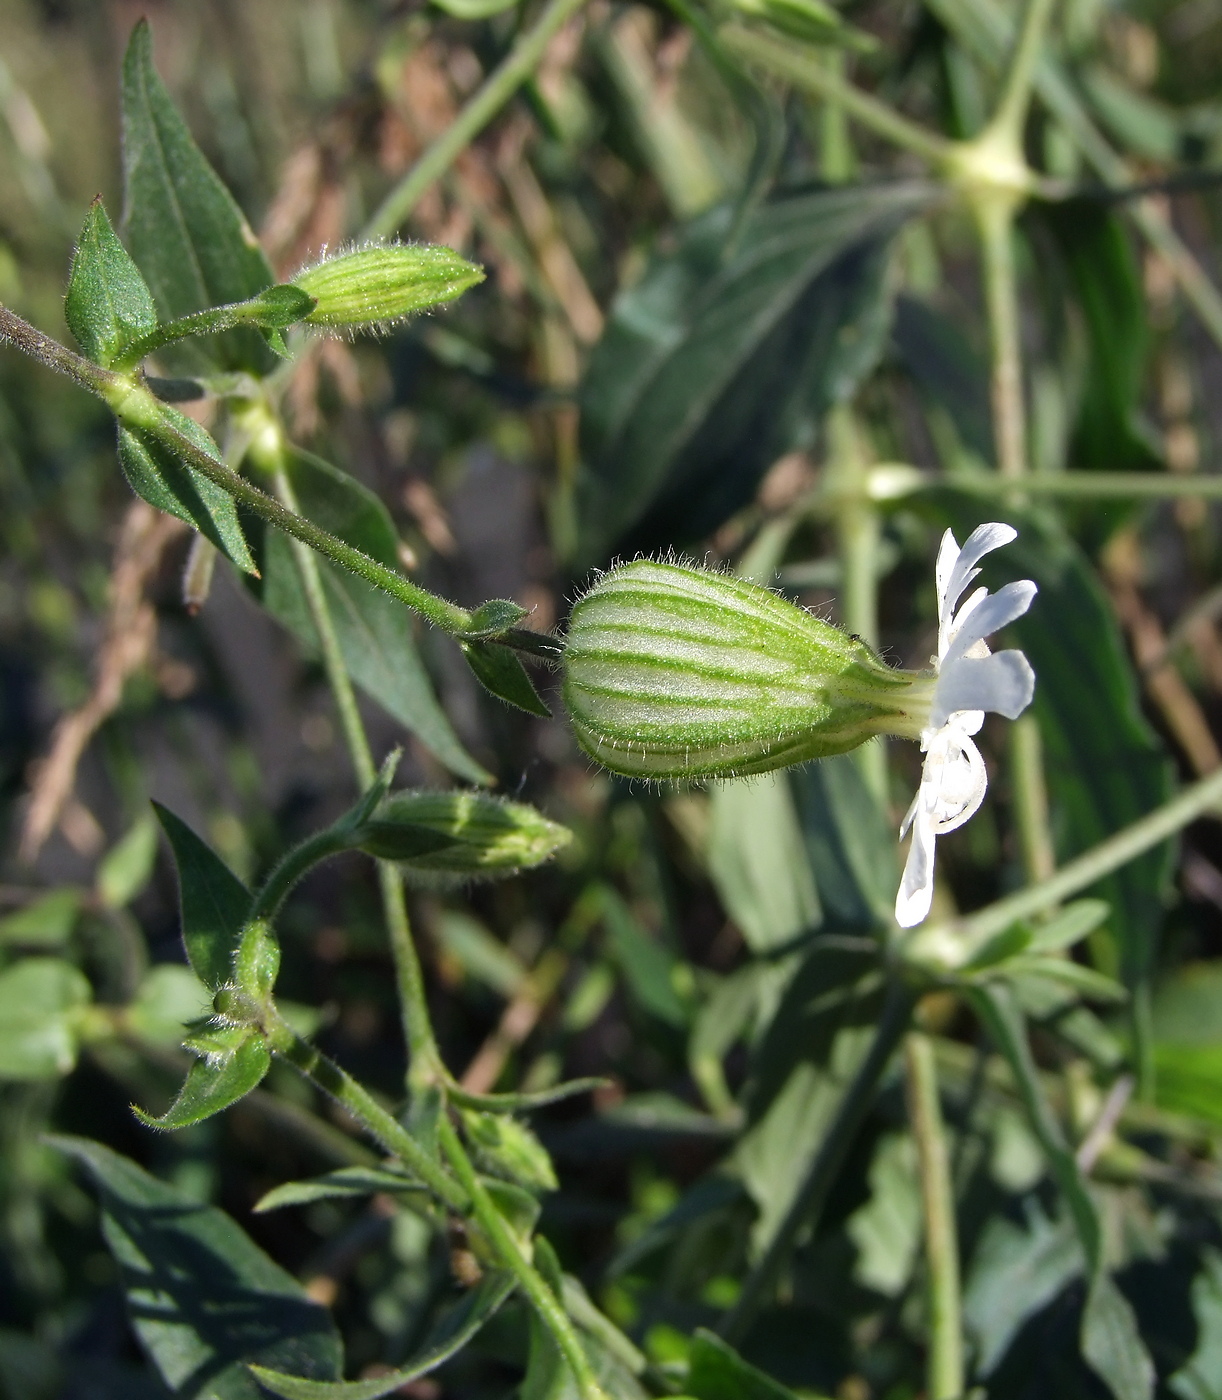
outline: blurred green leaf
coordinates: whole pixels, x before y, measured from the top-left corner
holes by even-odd
[[[990,410],[987,360],[953,320],[927,301],[909,294],[897,297],[892,332],[892,344],[927,404],[946,411],[962,445],[983,463],[993,461],[994,446]]]
[[[157,823],[152,813],[148,812],[140,817],[114,847],[103,858],[96,873],[96,886],[100,900],[106,906],[113,909],[126,907],[145,887],[152,876],[158,848]]]
[[[0,974],[0,1080],[39,1080],[65,1075],[75,1066],[77,1053],[76,1012],[92,999],[90,983],[75,966],[59,959],[32,957],[21,960]]]
[[[556,1191],[559,1185],[550,1156],[528,1125],[505,1114],[494,1114],[463,1110],[461,1115],[468,1138],[486,1169],[504,1176],[533,1192]]]
[[[747,944],[756,954],[774,950],[822,924],[823,912],[808,861],[786,774],[770,773],[759,777],[719,784],[710,795],[711,819],[707,859],[709,873],[725,910],[742,931]]]
[[[798,1400],[793,1392],[756,1367],[743,1360],[736,1351],[720,1338],[702,1328],[695,1332],[689,1354],[689,1369],[684,1389],[695,1400]],[[821,1400],[810,1392],[806,1392],[814,1400]]]
[[[165,1130],[178,1130],[206,1120],[240,1100],[261,1082],[270,1067],[271,1056],[263,1033],[252,1025],[213,1029],[188,1041],[188,1047],[202,1056],[190,1068],[178,1095],[165,1114],[156,1118],[136,1108],[136,1115],[149,1126]]]
[[[1079,69],[1076,75],[1094,110],[1104,126],[1118,143],[1132,154],[1161,162],[1173,161],[1179,153],[1181,131],[1178,115],[1173,107],[1138,89],[1102,64],[1086,64]]]
[[[202,982],[214,991],[233,976],[233,961],[251,904],[251,895],[214,852],[179,819],[158,803],[152,804],[174,854],[178,880],[182,934],[189,961]]]
[[[122,470],[133,491],[155,508],[182,520],[210,541],[244,573],[254,573],[255,566],[239,521],[234,499],[159,440],[145,433],[120,426],[118,430],[118,452]],[[220,460],[216,444],[205,430],[169,405],[162,405],[162,414],[172,425],[210,456]]]
[[[196,144],[153,67],[151,30],[143,19],[134,28],[123,63],[122,100],[125,207],[123,225],[128,245],[151,291],[162,321],[174,320],[210,307],[245,301],[273,284],[271,269],[254,234],[233,199]],[[275,365],[275,358],[255,330],[239,329],[210,339],[191,341],[161,353],[167,364],[197,368],[210,361],[219,368],[265,374]]]
[[[491,775],[466,752],[437,700],[413,638],[411,614],[400,602],[354,575],[319,558],[318,564],[344,660],[355,682],[430,749],[452,772],[475,783],[489,783]],[[386,508],[375,495],[344,472],[310,453],[293,449],[290,458],[290,476],[301,514],[391,569],[399,568],[398,537]],[[318,638],[299,579],[290,541],[278,531],[265,530],[261,562],[262,580],[251,585],[265,607],[315,655],[319,652]]]
[[[549,718],[551,712],[539,696],[533,682],[515,651],[498,643],[474,641],[460,643],[464,655],[474,675],[488,692],[512,706],[538,717]]]
[[[608,949],[617,963],[631,994],[642,1008],[667,1024],[681,1028],[689,1022],[690,1009],[676,989],[675,976],[678,964],[673,955],[643,927],[620,895],[608,885],[601,890],[601,907],[608,940]]]
[[[810,440],[826,406],[849,395],[880,352],[890,313],[883,272],[887,237],[932,197],[930,187],[914,183],[893,182],[778,196],[753,211],[731,246],[735,210],[721,205],[683,230],[677,248],[658,252],[640,281],[617,299],[582,386],[581,445],[584,465],[579,510],[578,563],[599,564],[615,550],[692,541],[710,532],[752,496],[763,473],[787,449]]]
[[[872,927],[891,918],[898,881],[898,845],[895,834],[866,785],[854,757],[846,753],[790,770],[788,775],[804,838],[807,857],[828,927],[848,929]]]
[[[1168,1388],[1181,1400],[1222,1400],[1222,1255],[1216,1248],[1206,1247],[1202,1253],[1202,1267],[1192,1284],[1192,1305],[1197,1328],[1196,1346],[1189,1360],[1168,1379]]]
[[[420,1183],[401,1171],[384,1168],[360,1167],[345,1167],[311,1179],[286,1182],[263,1195],[251,1209],[257,1214],[288,1207],[308,1204],[325,1199],[343,1199],[366,1196],[381,1192],[419,1194],[424,1190]]]
[[[871,1161],[869,1172],[870,1199],[847,1220],[846,1231],[858,1250],[853,1275],[857,1282],[890,1298],[901,1294],[911,1277],[922,1235],[921,1201],[916,1156],[912,1138],[906,1133],[889,1133],[880,1138]]]
[[[142,981],[135,999],[125,1010],[129,1026],[137,1035],[156,1044],[180,1045],[188,1023],[211,1017],[212,1013],[212,992],[203,984],[190,967],[179,964],[163,963],[151,968]]]
[[[463,970],[507,999],[511,998],[520,990],[530,972],[518,956],[498,939],[481,923],[465,912],[444,908],[438,914],[433,927],[434,934],[445,951],[458,961]]]
[[[139,271],[115,233],[99,196],[92,204],[76,244],[64,304],[64,318],[86,357],[108,367],[128,344],[156,328],[157,316],[151,293]]]
[[[974,1374],[985,1378],[997,1367],[1026,1320],[1047,1306],[1083,1270],[1083,1257],[1078,1237],[1068,1214],[1049,1221],[1037,1202],[1029,1202],[1026,1229],[1001,1215],[989,1219],[975,1248],[965,1283],[963,1305],[965,1328],[975,1347]]]
[[[432,1371],[463,1349],[513,1292],[514,1282],[511,1276],[501,1273],[489,1273],[446,1314],[416,1357],[403,1368],[364,1380],[348,1382],[325,1382],[283,1373],[260,1365],[251,1365],[251,1371],[267,1391],[286,1400],[379,1400]]]
[[[19,910],[0,919],[0,945],[8,944],[42,948],[60,947],[71,937],[82,905],[83,893],[76,889],[65,887],[47,893]]]
[[[258,1390],[244,1364],[256,1361],[274,1367],[286,1366],[321,1380],[338,1378],[341,1362],[340,1340],[325,1309],[311,1301],[297,1282],[263,1253],[228,1215],[214,1207],[202,1205],[101,1144],[77,1137],[55,1136],[48,1142],[86,1167],[101,1197],[103,1234],[121,1272],[132,1324],[142,1347],[175,1395],[183,1400],[257,1400]]]

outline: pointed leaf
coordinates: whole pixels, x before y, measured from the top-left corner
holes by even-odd
[[[173,320],[210,307],[245,301],[273,284],[270,267],[241,211],[194,141],[153,66],[151,30],[142,19],[132,33],[123,65],[122,103],[125,198],[124,227],[128,245],[149,286],[162,320]],[[183,345],[164,355],[167,361],[200,365],[209,361],[224,369],[267,373],[276,360],[255,330],[241,329]]]
[[[189,962],[201,981],[214,991],[232,978],[233,962],[251,904],[251,894],[212,850],[181,820],[159,804],[152,804],[173,851],[178,877],[182,934]]]
[[[494,696],[527,713],[544,718],[550,717],[550,710],[539,696],[534,684],[517,654],[510,648],[493,642],[476,641],[460,643],[464,655],[472,671],[483,687]]]
[[[419,1182],[399,1171],[367,1167],[349,1167],[337,1169],[312,1179],[286,1182],[266,1193],[252,1208],[255,1213],[262,1213],[287,1207],[313,1203],[317,1200],[365,1196],[377,1193],[408,1194],[422,1193],[424,1189]]]
[[[684,1391],[695,1400],[796,1400],[794,1393],[759,1369],[743,1360],[734,1349],[721,1339],[705,1329],[698,1329],[694,1335],[689,1357],[689,1372]]]
[[[91,206],[75,247],[64,305],[65,318],[86,357],[108,367],[128,344],[156,328],[157,316],[152,296],[139,270],[116,235],[99,196]]]
[[[271,1058],[265,1037],[256,1027],[240,1026],[213,1033],[209,1038],[211,1049],[192,1065],[176,1099],[164,1115],[156,1118],[138,1109],[134,1109],[137,1116],[150,1127],[168,1130],[176,1130],[204,1121],[241,1099],[261,1082],[270,1067]]]
[[[283,1373],[260,1365],[252,1365],[249,1369],[267,1391],[286,1400],[380,1400],[435,1369],[460,1351],[481,1329],[513,1291],[514,1281],[510,1275],[493,1273],[487,1275],[445,1316],[432,1336],[415,1358],[402,1369],[365,1380],[346,1382],[325,1382]]]
[[[123,472],[133,491],[152,506],[189,524],[225,554],[243,573],[255,573],[255,566],[239,521],[234,499],[159,440],[146,433],[120,426],[118,430],[118,451]],[[167,405],[161,410],[174,426],[211,456],[218,456],[218,448],[208,433],[187,417]]]
[[[286,1367],[321,1380],[338,1378],[341,1361],[340,1341],[326,1309],[311,1301],[298,1283],[258,1248],[230,1216],[215,1207],[203,1205],[103,1145],[83,1138],[56,1136],[47,1141],[88,1169],[101,1197],[103,1236],[121,1271],[131,1322],[140,1344],[178,1400],[258,1400],[259,1392],[245,1364],[256,1361],[275,1368]]]
[[[355,682],[420,740],[456,775],[484,785],[492,776],[466,752],[435,695],[412,635],[412,617],[401,603],[352,574],[319,560],[324,588],[346,665]],[[308,518],[389,567],[398,568],[398,536],[382,501],[352,477],[312,454],[294,450],[289,471],[300,511]],[[301,587],[290,542],[277,531],[266,531],[261,562],[263,581],[253,587],[264,607],[313,652],[319,651],[317,634]]]

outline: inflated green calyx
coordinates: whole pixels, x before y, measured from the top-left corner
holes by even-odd
[[[304,319],[310,324],[339,328],[386,324],[453,299],[484,279],[484,271],[446,247],[431,245],[375,244],[340,253],[294,276],[292,285],[316,300],[314,308]]]
[[[602,765],[625,776],[647,779],[712,779],[754,774],[847,751],[881,732],[918,738],[929,712],[934,678],[888,668],[866,644],[766,589],[728,575],[671,563],[638,560],[605,573],[573,608],[565,646],[563,697],[582,748]]]

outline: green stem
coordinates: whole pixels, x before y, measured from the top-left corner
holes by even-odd
[[[824,63],[819,53],[789,42],[773,38],[731,22],[718,30],[718,37],[728,50],[773,72],[795,86],[840,105],[849,116],[895,145],[935,164],[941,164],[951,154],[954,144],[897,113],[880,101],[847,81],[836,71]]]
[[[273,1049],[357,1119],[386,1152],[397,1157],[414,1172],[445,1206],[459,1214],[466,1214],[472,1206],[468,1191],[445,1172],[437,1161],[387,1110],[383,1109],[359,1083],[316,1048],[298,1036],[281,1022],[269,1036]]]
[[[1202,815],[1222,806],[1222,769],[1182,790],[1176,797],[1067,864],[1041,884],[1022,889],[973,914],[952,923],[925,927],[911,937],[910,953],[915,962],[931,958],[934,963],[954,967],[968,961],[988,940],[1018,921],[1042,913],[1093,884],[1171,836]]]
[[[1025,877],[1029,884],[1035,884],[1050,877],[1055,872],[1055,855],[1051,841],[1048,800],[1045,780],[1041,734],[1034,715],[1027,713],[1019,717],[1010,727],[1010,765],[1016,822]]]
[[[539,64],[552,37],[581,7],[585,0],[548,0],[531,29],[519,36],[504,61],[492,72],[451,123],[422,154],[413,167],[389,193],[367,223],[360,236],[364,240],[391,236],[400,228],[430,185],[446,172],[460,154],[503,107]]]
[[[1080,470],[1060,472],[1036,472],[1024,477],[1019,494],[1024,497],[1042,497],[1090,500],[1131,499],[1222,499],[1222,474],[1180,474]],[[990,498],[1005,498],[1015,496],[1014,483],[993,473],[926,474],[914,469],[885,466],[869,481],[870,494],[877,501],[899,500],[921,491],[951,489],[959,493]]]
[[[1007,481],[1026,476],[1027,470],[1021,351],[1021,338],[1016,275],[1013,256],[1013,225],[1016,202],[1009,194],[1000,191],[979,195],[971,201],[981,241],[983,279],[991,348],[991,396],[998,470]]]
[[[873,1102],[877,1087],[891,1060],[892,1054],[909,1028],[913,996],[900,982],[892,982],[870,1047],[842,1097],[805,1178],[763,1255],[746,1280],[739,1298],[719,1324],[718,1331],[733,1344],[743,1339],[760,1309],[768,1303],[799,1234],[806,1228],[814,1228],[854,1139]]]
[[[571,1371],[583,1400],[606,1400],[571,1320],[545,1280],[528,1259],[478,1177],[450,1119],[443,1113],[438,1126],[440,1143],[460,1183],[470,1197],[472,1213],[503,1264],[512,1272],[543,1325],[548,1329]]]
[[[120,382],[120,376],[95,364],[65,347],[4,307],[0,304],[0,342],[7,343],[52,369],[67,376],[83,387],[95,393],[102,393],[105,388]]]
[[[401,874],[392,862],[377,861],[379,888],[396,971],[403,1028],[409,1059],[409,1084],[415,1086],[435,1082],[441,1069],[441,1057],[432,1028],[422,971],[413,940]],[[310,549],[294,539],[292,547],[298,572],[322,651],[324,664],[358,785],[366,791],[376,779],[377,771],[346,663],[334,625],[317,559]],[[284,456],[280,425],[271,419],[271,430],[256,434],[252,453],[272,474],[277,494],[287,510],[298,511]]]
[[[328,857],[350,849],[348,841],[331,827],[317,833],[289,851],[273,868],[251,907],[249,919],[274,920],[286,896],[310,868]]]
[[[1021,32],[1012,55],[1002,97],[990,124],[990,130],[1005,135],[1020,149],[1040,48],[1055,0],[1029,0],[1024,13]]]
[[[187,338],[222,332],[244,325],[267,325],[273,310],[267,302],[257,297],[247,301],[209,308],[157,326],[154,330],[130,343],[113,363],[113,369],[121,372],[130,370],[159,349]],[[302,292],[303,318],[314,302]]]
[[[909,1117],[917,1152],[924,1221],[929,1303],[929,1346],[927,1362],[927,1400],[957,1400],[964,1392],[963,1336],[957,1231],[946,1138],[940,1107],[936,1068],[931,1043],[926,1036],[912,1031],[905,1039],[905,1060]]]

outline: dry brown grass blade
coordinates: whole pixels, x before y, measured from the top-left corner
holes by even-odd
[[[145,597],[146,585],[159,566],[166,545],[186,529],[183,523],[154,509],[141,500],[131,505],[122,526],[109,582],[109,602],[104,635],[95,660],[95,682],[86,703],[62,717],[56,725],[47,757],[38,765],[23,826],[19,857],[33,863],[72,798],[78,764],[93,735],[120,703],[125,682],[150,656],[156,637],[156,613]]]

